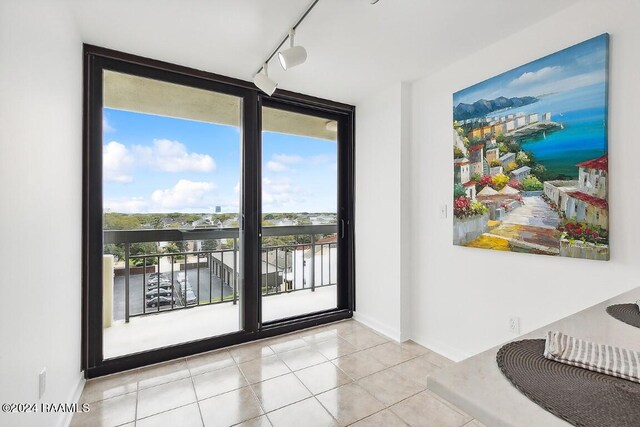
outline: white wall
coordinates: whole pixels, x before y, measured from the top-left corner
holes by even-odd
[[[47,390],[41,402],[54,403],[72,402],[83,380],[80,372],[81,314],[81,229],[82,161],[81,127],[82,107],[82,44],[67,10],[58,2],[9,0],[0,2],[0,222],[2,272],[0,278],[0,403],[38,403],[38,372],[47,367]],[[62,425],[67,419],[65,414],[33,414],[11,415],[0,413],[0,425],[23,426]]]
[[[356,205],[355,209],[356,243],[356,309],[355,318],[385,334],[397,340],[402,338],[403,313],[401,309],[402,299],[407,297],[408,282],[406,278],[408,258],[402,257],[406,254],[407,230],[402,227],[409,223],[402,218],[408,218],[407,194],[400,191],[408,175],[403,173],[402,163],[407,161],[407,154],[410,116],[405,112],[409,106],[409,89],[407,85],[398,83],[372,96],[356,106]]]
[[[512,338],[507,328],[509,315],[521,316],[521,333],[529,331],[639,285],[640,264],[638,254],[640,228],[636,226],[640,203],[635,191],[638,180],[637,162],[640,156],[636,118],[640,115],[640,87],[638,83],[640,27],[637,22],[640,12],[640,4],[633,0],[620,0],[615,2],[583,1],[545,20],[413,84],[413,120],[411,178],[411,226],[412,282],[410,335],[419,342],[454,359],[461,359]],[[610,33],[610,94],[609,113],[611,262],[603,262],[510,253],[452,246],[451,206],[453,174],[451,163],[452,94],[461,89],[604,32]],[[449,219],[439,219],[439,204],[449,204]],[[357,285],[364,286],[360,276]]]

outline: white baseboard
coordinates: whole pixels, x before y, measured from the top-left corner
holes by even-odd
[[[381,334],[397,342],[402,342],[402,336],[399,330],[392,328],[370,316],[357,312],[353,312],[353,318],[359,322]]]
[[[433,351],[454,361],[454,362],[458,362],[472,356],[472,354],[469,354],[457,348],[455,348],[449,345],[436,340],[423,338],[425,337],[414,336],[410,338],[415,342]]]
[[[85,382],[84,376],[83,372],[80,372],[80,376],[78,380],[77,384],[75,388],[72,392],[70,398],[64,403],[78,403],[84,388]],[[58,427],[68,427],[72,420],[74,414],[72,411],[67,413],[62,413],[58,423],[57,424]]]

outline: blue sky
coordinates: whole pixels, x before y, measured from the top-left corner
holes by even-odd
[[[501,96],[509,97],[536,96],[567,91],[604,82],[606,77],[604,64],[606,60],[606,50],[608,43],[608,35],[603,34],[574,46],[542,58],[504,73],[455,93],[453,97],[453,105],[456,106],[462,102],[470,104],[481,99],[491,100]]]
[[[240,154],[241,135],[238,128],[227,126],[104,108],[103,120],[103,192],[104,208],[114,212],[214,212],[216,206],[221,206],[223,212],[237,212],[239,204]],[[263,132],[263,212],[336,212],[336,142],[326,140]]]

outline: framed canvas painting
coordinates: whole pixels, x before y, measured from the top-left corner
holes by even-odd
[[[457,92],[453,96],[453,161],[454,173],[453,204],[454,244],[468,247],[601,260],[609,260],[608,149],[607,130],[608,58],[609,34],[603,34],[596,37],[514,69]]]

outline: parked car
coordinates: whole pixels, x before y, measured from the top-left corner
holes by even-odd
[[[154,279],[158,279],[158,277],[169,280],[171,279],[171,273],[167,272],[157,273],[156,271],[155,273],[151,273],[147,276],[148,280]]]
[[[169,297],[173,295],[173,292],[171,288],[156,288],[146,292],[146,297],[147,299],[157,297],[158,295],[163,296],[167,296]]]
[[[150,280],[147,285],[147,289],[149,290],[159,288],[157,287],[164,288],[171,288],[172,284],[171,281],[163,279],[157,280],[158,279],[154,280]]]
[[[193,305],[197,303],[197,298],[195,294],[190,287],[186,291],[186,304],[189,305]]]
[[[148,299],[147,298],[146,305],[148,307],[157,307],[158,305],[162,306],[171,305],[171,303],[176,301],[170,297],[162,296],[158,297],[156,297]]]

